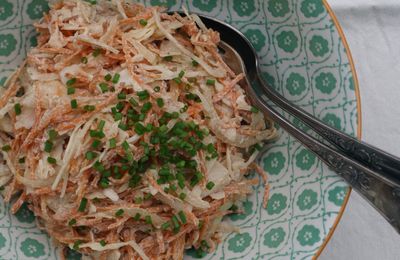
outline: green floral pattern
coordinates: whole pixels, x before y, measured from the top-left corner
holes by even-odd
[[[250,41],[256,50],[259,51],[263,48],[265,44],[266,38],[260,30],[250,29],[244,33],[245,35]]]
[[[269,0],[268,3],[268,9],[271,14],[275,17],[282,17],[286,15],[290,11],[289,7],[289,3],[288,0]]]
[[[274,193],[270,198],[268,202],[267,207],[266,209],[269,215],[272,215],[281,213],[287,206],[287,197],[280,193]]]
[[[228,240],[228,249],[231,251],[238,253],[238,252],[242,252],[247,248],[249,247],[252,239],[249,233],[243,233],[241,234],[237,234],[233,237]]]
[[[278,46],[283,50],[286,52],[291,53],[295,51],[298,46],[298,38],[293,31],[283,31],[279,33],[277,37]]]
[[[11,54],[16,48],[17,41],[16,41],[15,37],[11,34],[0,34],[0,56],[7,56]]]
[[[6,244],[6,240],[7,241],[3,234],[0,233],[0,249],[4,248]]]
[[[264,245],[270,248],[276,248],[284,241],[286,234],[283,228],[281,227],[277,228],[274,228],[267,232],[264,236]]]
[[[322,2],[322,0],[306,0],[301,3],[301,7],[300,9],[304,16],[308,18],[312,17],[316,17],[325,12]]]
[[[311,39],[309,43],[312,54],[316,57],[322,57],[326,55],[329,51],[328,42],[325,38],[319,35],[314,35]]]
[[[316,226],[310,225],[304,225],[302,229],[298,232],[297,239],[298,242],[303,246],[311,246],[321,240],[320,235],[320,230],[315,227]]]
[[[162,6],[171,7],[175,5],[176,4],[176,0],[152,0],[150,1],[151,5],[155,5]]]
[[[305,189],[300,195],[297,200],[297,205],[301,211],[307,210],[312,208],[313,206],[317,204],[318,196],[318,194],[314,191],[310,189]]]
[[[316,156],[313,153],[306,149],[302,149],[296,156],[296,166],[302,170],[310,170],[310,169],[314,164],[316,160]]]
[[[273,175],[277,175],[281,172],[284,167],[284,166],[286,159],[281,152],[272,152],[274,153],[270,153],[267,157],[265,157],[263,161],[264,163],[264,170],[269,174]]]
[[[335,128],[339,130],[341,130],[342,129],[341,124],[341,119],[336,115],[332,113],[328,113],[323,117],[322,121]]]
[[[351,76],[349,79],[349,87],[351,90],[355,90],[354,84],[355,86],[354,82],[354,78]]]
[[[305,79],[301,74],[297,73],[291,73],[287,79],[286,83],[286,87],[291,95],[295,96],[299,95],[305,91],[306,90],[306,86]]]
[[[315,80],[316,88],[320,90],[322,93],[329,94],[336,88],[337,81],[335,77],[332,73],[326,73],[322,72],[317,76]]]
[[[193,0],[193,6],[200,9],[201,10],[207,12],[211,12],[217,5],[217,0]]]
[[[44,246],[44,245],[37,241],[37,240],[29,238],[26,238],[21,244],[20,248],[23,253],[26,257],[35,258],[37,258],[45,255]]]
[[[322,0],[229,0],[224,1],[210,0],[139,0],[148,5],[163,5],[172,10],[178,10],[185,6],[191,11],[205,14],[226,21],[242,31],[254,46],[259,56],[263,79],[273,88],[320,119],[349,134],[354,135],[357,129],[356,98],[355,94],[357,87],[347,56],[349,52],[345,48]],[[261,155],[259,163],[267,171],[270,185],[270,197],[265,209],[261,207],[264,189],[262,183],[253,187],[255,193],[243,202],[234,202],[243,209],[243,214],[230,215],[226,220],[240,227],[241,234],[234,233],[228,234],[215,253],[207,254],[201,251],[189,250],[185,259],[199,258],[208,260],[237,259],[268,259],[287,258],[292,260],[312,258],[326,239],[329,231],[333,225],[347,195],[347,186],[339,177],[335,177],[316,157],[285,132],[282,128],[278,127],[280,138],[268,144],[267,152]],[[22,60],[27,48],[37,44],[32,23],[38,20],[48,8],[47,0],[0,0],[0,85],[3,85],[8,76]],[[0,197],[0,258],[18,260],[40,259],[59,260],[59,254],[48,237],[34,227],[35,223],[33,215],[25,204],[13,217]],[[78,260],[82,257],[73,250],[68,250],[67,260]],[[305,131],[309,128],[297,120],[293,123]]]
[[[48,2],[44,0],[33,0],[28,4],[27,11],[28,16],[32,19],[38,19],[42,17],[43,15],[43,13],[47,12],[49,9]]]
[[[335,187],[328,192],[328,200],[338,206],[338,205],[342,205],[346,197],[347,193],[347,187]]]
[[[5,20],[11,16],[12,16],[13,12],[13,4],[6,0],[0,0],[0,21]]]
[[[233,0],[233,8],[238,15],[242,17],[245,16],[250,16],[255,10],[255,4],[254,0]]]

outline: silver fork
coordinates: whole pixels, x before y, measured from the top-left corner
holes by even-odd
[[[337,130],[325,124],[318,119],[291,103],[265,83],[260,76],[259,60],[254,49],[251,44],[242,33],[230,25],[216,19],[200,15],[199,16],[206,26],[219,32],[222,40],[219,47],[226,63],[237,73],[245,73],[245,84],[242,84],[252,104],[270,117],[290,134],[316,154],[320,159],[345,180],[380,212],[395,229],[400,233],[400,159]],[[286,117],[270,105],[271,102],[278,107],[284,110],[307,125],[322,138],[322,142],[293,125]]]

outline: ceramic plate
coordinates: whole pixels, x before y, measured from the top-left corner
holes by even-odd
[[[359,133],[358,117],[360,112],[357,100],[357,82],[349,51],[336,21],[327,4],[321,0],[163,0],[140,1],[152,5],[166,5],[173,11],[185,6],[191,11],[205,14],[228,22],[243,32],[254,46],[262,62],[263,77],[274,88],[294,103],[313,114],[328,124],[351,135]],[[310,259],[319,254],[331,235],[344,209],[348,197],[349,189],[345,183],[318,160],[315,156],[282,130],[280,130],[281,138],[271,144],[259,162],[268,173],[271,186],[270,200],[266,209],[261,207],[262,187],[254,187],[254,195],[244,202],[245,214],[231,216],[229,221],[241,227],[241,233],[228,234],[215,253],[203,256],[190,249],[187,253],[188,258],[221,259]],[[0,0],[0,84],[4,83],[6,78],[24,58],[28,49],[36,44],[35,32],[31,24],[49,9],[46,0]],[[9,212],[9,208],[0,200],[0,259],[59,259],[58,252],[47,235],[36,228],[33,214],[25,206],[13,217]],[[80,259],[79,255],[72,253],[68,259]],[[307,131],[304,125],[297,125]]]

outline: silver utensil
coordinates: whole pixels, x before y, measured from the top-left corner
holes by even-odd
[[[244,87],[252,103],[271,118],[290,134],[311,150],[325,163],[345,180],[380,212],[393,227],[400,233],[400,159],[370,145],[360,141],[325,124],[313,116],[290,102],[265,83],[260,76],[259,60],[252,45],[240,31],[230,25],[216,19],[200,15],[199,16],[206,26],[219,32],[222,40],[219,46],[224,59],[235,72],[246,74]],[[310,127],[320,138],[318,139],[299,129],[290,122],[283,113],[278,112],[274,107],[278,107],[284,110]]]

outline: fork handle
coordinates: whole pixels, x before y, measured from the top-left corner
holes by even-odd
[[[350,136],[327,125],[315,117],[300,108],[289,101],[265,83],[260,77],[260,70],[258,70],[258,80],[262,86],[264,94],[274,103],[278,106],[299,119],[305,123],[317,133],[342,151],[347,155],[355,159],[365,166],[376,171],[379,171],[386,180],[400,184],[400,159],[390,154],[368,144],[360,141],[355,138]]]
[[[357,191],[384,216],[387,221],[400,233],[400,186],[397,182],[389,180],[383,174],[368,167],[355,160],[341,151],[333,148],[319,141],[305,132],[300,130],[273,108],[267,104],[267,100],[260,99],[265,89],[258,87],[264,83],[258,79],[258,83],[253,81],[248,89],[250,93],[249,97],[254,104],[264,113],[277,123],[290,134],[312,151],[326,164],[334,171],[336,172]]]

